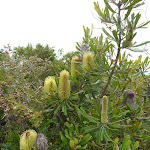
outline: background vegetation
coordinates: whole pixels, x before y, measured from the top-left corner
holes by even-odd
[[[137,48],[145,44],[149,43],[149,41],[142,43],[137,43],[133,40],[137,33],[137,29],[145,27],[149,22],[139,24],[141,14],[132,12],[132,10],[143,5],[143,0],[130,0],[110,1],[104,0],[105,4],[105,8],[100,8],[98,3],[94,3],[94,7],[99,19],[103,22],[106,28],[102,28],[104,35],[102,34],[98,37],[92,37],[92,29],[83,26],[84,34],[82,43],[77,43],[77,51],[68,53],[60,59],[57,58],[54,48],[49,47],[49,45],[44,46],[37,44],[35,48],[30,44],[25,47],[16,47],[10,54],[9,49],[0,51],[0,148],[15,150],[19,149],[20,136],[26,129],[33,129],[38,133],[42,133],[47,137],[49,149],[87,149],[91,150],[104,149],[125,150],[129,148],[133,150],[137,148],[147,150],[150,146],[150,82],[149,67],[150,61],[148,57],[143,60],[141,55],[135,60],[128,60],[129,55],[121,50],[128,49],[137,52]],[[69,99],[60,99],[59,95],[57,91],[48,93],[44,93],[44,82],[46,77],[51,76],[55,76],[56,85],[59,85],[59,78],[61,70],[67,70],[70,74],[69,78],[71,89]],[[108,122],[104,123],[101,121],[102,97],[106,94],[108,101]],[[83,56],[86,51],[91,51],[94,55],[94,64],[88,63],[89,68],[85,68],[83,64]],[[80,58],[74,62],[80,66],[74,75],[71,75],[71,61],[73,56],[77,56]]]

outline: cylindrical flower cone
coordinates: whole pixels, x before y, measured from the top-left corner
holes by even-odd
[[[60,72],[59,87],[59,91],[58,92],[59,98],[64,100],[65,99],[69,99],[70,95],[70,85],[69,76],[69,72],[65,70],[64,70]]]
[[[103,123],[107,123],[107,115],[108,109],[107,96],[103,96],[102,101],[102,105],[101,118],[101,122]]]
[[[72,76],[77,75],[80,68],[79,59],[79,57],[78,56],[74,56],[73,58],[72,56],[71,69],[71,74]]]
[[[95,65],[94,60],[94,54],[90,51],[88,51],[84,53],[83,58],[83,68],[86,70],[92,69],[90,68]]]
[[[35,130],[28,130],[26,131],[21,135],[20,140],[20,150],[32,150],[30,149],[34,148],[34,144],[35,144],[37,138],[37,134]]]
[[[52,91],[57,91],[57,85],[55,79],[55,77],[51,76],[50,76],[46,78],[44,84],[44,92],[46,93],[50,93]]]

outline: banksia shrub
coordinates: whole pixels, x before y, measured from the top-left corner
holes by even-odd
[[[69,72],[65,70],[64,70],[60,72],[59,87],[58,91],[59,90],[58,92],[59,98],[65,100],[63,99],[68,99],[70,96],[70,85],[69,76]]]
[[[44,92],[46,93],[50,93],[52,91],[57,91],[57,85],[55,81],[55,77],[51,76],[50,76],[46,78],[44,84]]]
[[[88,51],[84,53],[83,58],[83,66],[85,70],[87,70],[91,68],[92,65],[93,67],[95,63],[94,62],[94,54],[90,51]]]
[[[72,56],[71,69],[71,74],[72,76],[77,75],[77,73],[79,70],[80,66],[79,61],[78,63],[79,57],[78,56],[74,56],[73,58]]]
[[[34,148],[34,144],[35,144],[37,138],[37,134],[35,130],[29,130],[25,131],[21,136],[20,139],[20,150],[30,150]]]
[[[103,96],[102,101],[102,105],[101,118],[101,122],[103,123],[107,123],[107,115],[108,107],[107,100],[107,96]]]

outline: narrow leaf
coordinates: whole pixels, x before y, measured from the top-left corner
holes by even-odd
[[[126,20],[130,14],[130,13],[132,9],[132,7],[130,7],[125,15],[124,21],[125,20]]]
[[[137,29],[142,28],[148,24],[150,23],[150,21],[149,21],[145,23],[143,23],[137,27]]]
[[[105,21],[105,16],[100,9],[99,6],[98,2],[96,2],[98,3],[94,2],[94,8],[100,17],[104,19]]]
[[[145,41],[147,42],[144,42],[140,44],[134,46],[132,47],[137,47],[150,43],[150,41]]]
[[[102,27],[103,32],[108,36],[108,38],[114,41],[116,40],[103,28]]]
[[[60,103],[54,111],[54,114],[57,114],[61,106],[61,105]]]
[[[116,30],[113,30],[112,32],[115,39],[118,44],[118,38]]]
[[[136,141],[131,150],[135,150],[139,147],[139,143],[140,142]]]
[[[108,3],[107,0],[104,0],[104,2],[105,4],[112,13],[116,13],[111,7]]]

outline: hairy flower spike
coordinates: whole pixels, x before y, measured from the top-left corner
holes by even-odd
[[[69,76],[69,72],[65,70],[64,70],[60,72],[59,87],[59,93],[58,94],[60,99],[68,99],[70,96],[70,85]]]
[[[91,68],[92,65],[93,67],[95,63],[94,62],[94,54],[90,51],[88,51],[84,53],[83,58],[83,66],[85,70],[86,68],[86,70]]]
[[[78,56],[74,56],[73,58],[72,56],[71,69],[71,74],[72,76],[77,75],[77,71],[79,71],[79,69],[80,65],[78,61],[79,59],[79,57]]]
[[[20,140],[20,150],[32,150],[30,149],[34,148],[34,144],[35,144],[37,138],[37,134],[35,130],[28,130],[26,131],[21,135]]]
[[[101,118],[101,122],[103,123],[107,123],[107,115],[108,107],[107,100],[107,96],[103,96],[102,101],[102,105]]]
[[[35,143],[35,147],[39,149],[37,150],[47,150],[48,148],[48,142],[45,136],[43,135],[45,134],[39,133],[38,132],[37,138]]]
[[[81,47],[81,59],[83,59],[83,56],[85,52],[90,51],[89,45],[87,44],[82,44]]]
[[[46,93],[50,93],[52,89],[52,91],[57,91],[57,85],[55,81],[55,77],[51,76],[49,76],[45,79],[44,86],[44,92]]]

